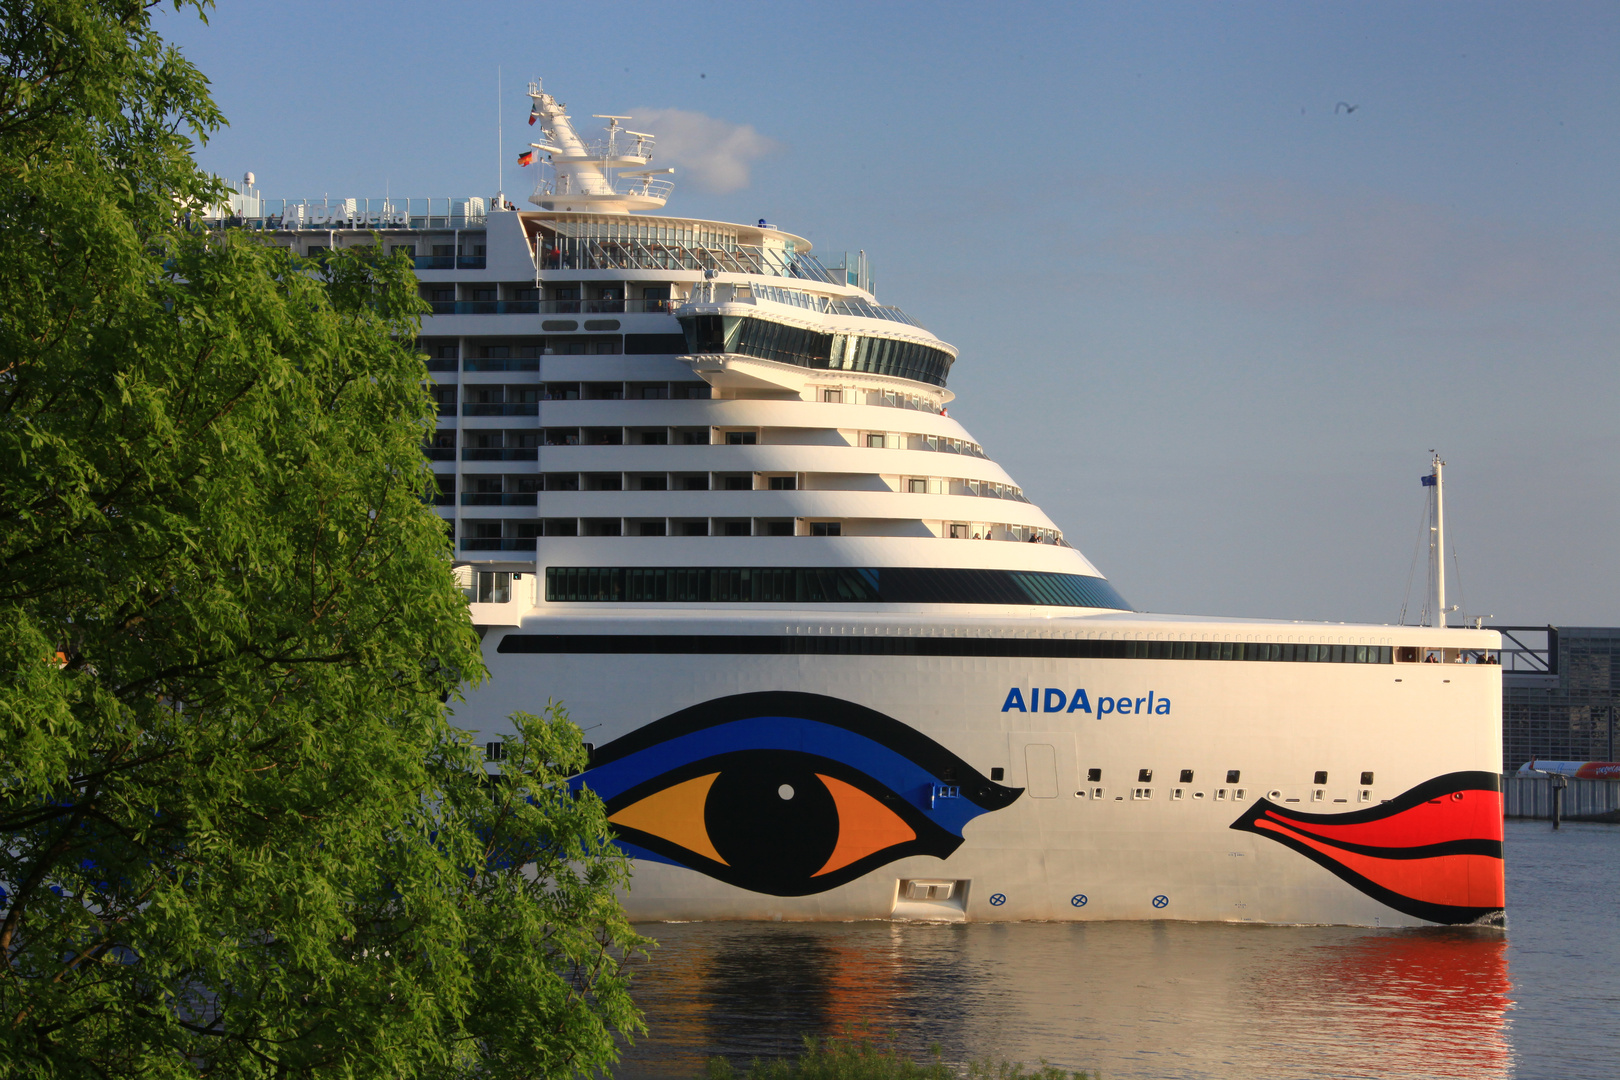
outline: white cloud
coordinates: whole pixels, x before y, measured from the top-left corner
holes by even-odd
[[[722,195],[749,186],[751,162],[782,148],[779,143],[759,133],[750,125],[737,125],[697,112],[675,109],[633,109],[633,127],[656,135],[654,163],[659,166],[675,166],[677,181],[685,177],[702,190]]]

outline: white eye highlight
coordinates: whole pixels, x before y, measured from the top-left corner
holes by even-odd
[[[786,800],[791,800],[794,796],[795,792],[792,786],[787,784],[782,784],[778,789],[778,794],[781,799]]]

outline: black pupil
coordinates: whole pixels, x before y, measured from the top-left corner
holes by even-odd
[[[804,880],[817,873],[830,857],[838,840],[839,824],[836,804],[824,783],[810,770],[794,764],[787,753],[764,751],[729,759],[710,789],[705,806],[705,822],[710,840],[720,855],[733,867],[747,867],[751,875],[777,879]]]

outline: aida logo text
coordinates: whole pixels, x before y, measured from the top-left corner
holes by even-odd
[[[1095,711],[1090,697],[1084,687],[1070,693],[1060,688],[1031,688],[1026,695],[1022,688],[1014,687],[1009,690],[1001,709],[1003,713],[1012,711],[1034,713],[1090,713],[1099,717],[1113,713],[1136,715],[1169,715],[1171,711],[1171,700],[1150,690],[1145,697],[1099,696],[1095,698]]]

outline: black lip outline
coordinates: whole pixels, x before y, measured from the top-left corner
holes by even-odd
[[[802,759],[800,764],[853,785],[882,803],[916,833],[916,839],[877,850],[835,871],[811,877],[791,886],[749,873],[746,867],[723,864],[658,836],[618,824],[611,825],[617,837],[721,881],[754,892],[778,896],[800,896],[816,894],[843,885],[897,859],[913,855],[930,855],[944,860],[965,841],[927,818],[919,808],[854,766],[802,750],[737,750],[704,758],[662,773],[620,793],[605,804],[609,816],[642,799],[686,780],[724,769],[729,761],[761,754],[780,754]]]
[[[795,691],[762,691],[717,698],[681,710],[643,726],[593,750],[591,765],[595,768],[689,733],[735,721],[774,715],[809,720],[838,727],[876,742],[900,754],[942,780],[948,770],[956,770],[962,795],[986,811],[1000,810],[1016,801],[1025,790],[996,783],[942,745],[913,728],[874,709],[829,696]]]
[[[1320,814],[1292,810],[1263,797],[1228,827],[1251,832],[1282,844],[1312,860],[1366,895],[1404,914],[1446,926],[1484,922],[1501,915],[1503,908],[1435,904],[1400,894],[1363,876],[1324,853],[1286,834],[1260,828],[1254,823],[1268,812],[1303,826],[1359,824],[1391,818],[1426,802],[1462,791],[1501,792],[1500,776],[1486,771],[1459,771],[1435,777],[1378,806],[1339,814]],[[1393,860],[1456,854],[1476,854],[1503,859],[1503,842],[1470,838],[1409,847],[1381,848],[1315,837],[1318,842],[1345,851]]]

